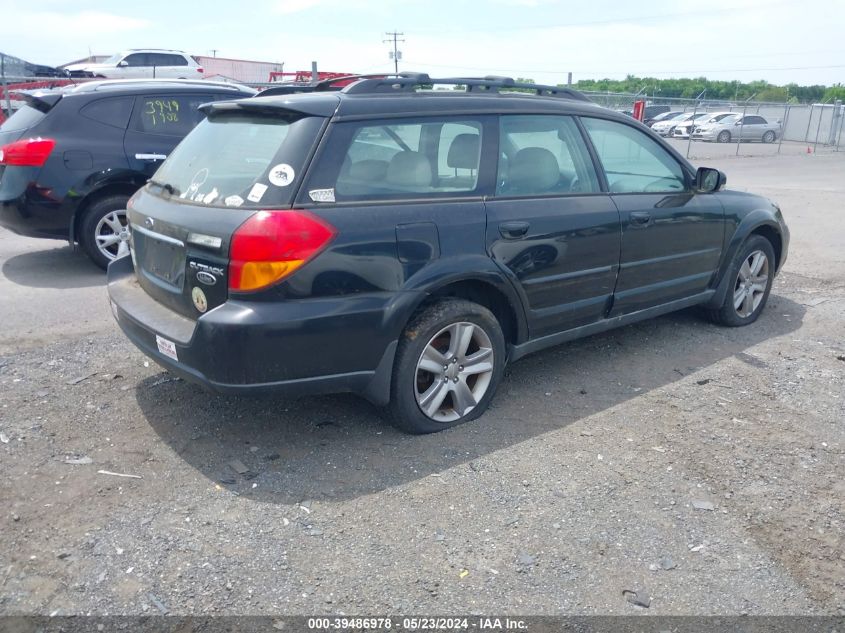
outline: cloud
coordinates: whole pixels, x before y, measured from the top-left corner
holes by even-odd
[[[325,4],[325,0],[280,0],[274,4],[274,12],[278,14],[290,14],[302,12],[319,6]]]
[[[22,11],[18,9],[12,9],[4,12],[3,21],[8,25],[15,25],[15,31],[37,33],[41,36],[66,38],[70,33],[74,36],[87,36],[130,31],[148,28],[152,23],[149,19],[123,16],[111,13],[96,11],[86,11],[71,13],[56,11]]]

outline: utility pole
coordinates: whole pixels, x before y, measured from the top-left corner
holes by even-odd
[[[219,49],[211,49],[212,56],[215,58],[216,58],[216,55]]]
[[[382,43],[393,43],[393,51],[389,52],[389,56],[394,62],[395,72],[398,76],[398,62],[401,58],[402,54],[398,49],[398,43],[406,41],[403,39],[398,39],[399,36],[404,36],[403,32],[388,32],[385,34],[391,38],[389,39],[384,39]]]

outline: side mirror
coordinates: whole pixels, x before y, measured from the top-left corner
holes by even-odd
[[[722,172],[714,168],[700,167],[696,173],[696,188],[699,192],[708,193],[718,191],[726,185],[726,175]]]
[[[735,126],[739,126],[742,125],[742,121],[738,121],[734,123]]]
[[[119,67],[128,67],[129,65],[127,61],[126,60],[122,60],[116,65]]]

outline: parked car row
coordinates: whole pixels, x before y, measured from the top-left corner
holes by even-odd
[[[677,112],[671,111],[654,118],[649,127],[661,136],[682,139],[693,139],[726,143],[737,140],[770,143],[780,137],[782,129],[780,120],[773,122],[758,114],[745,114],[727,111],[719,112]]]

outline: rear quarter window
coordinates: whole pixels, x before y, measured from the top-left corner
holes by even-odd
[[[80,114],[87,118],[116,128],[125,129],[128,125],[131,114],[134,101],[134,97],[114,97],[97,100],[86,105],[80,110]]]
[[[373,120],[360,123],[346,122],[333,125],[326,148],[322,149],[306,188],[313,201],[312,193],[329,197],[318,201],[351,202],[367,200],[395,200],[476,195],[479,184],[483,122],[479,119],[427,117],[414,120]]]

